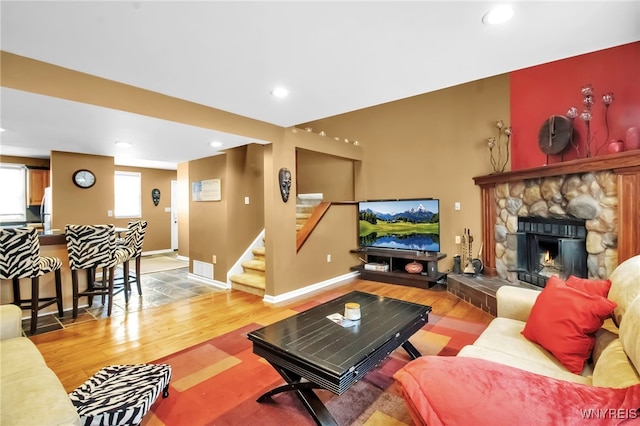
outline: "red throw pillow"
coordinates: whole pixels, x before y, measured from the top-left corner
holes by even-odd
[[[603,297],[589,294],[568,286],[559,278],[554,276],[549,279],[533,306],[530,315],[522,333],[527,339],[540,345],[551,353],[570,371],[576,374],[581,374],[585,363],[593,348],[595,341],[594,333],[602,326],[603,322],[612,312],[617,304]]]
[[[586,293],[594,295],[598,295],[602,297],[607,297],[611,286],[611,282],[609,279],[601,280],[588,279],[576,277],[572,275],[567,279],[566,284],[568,286],[580,290]]]

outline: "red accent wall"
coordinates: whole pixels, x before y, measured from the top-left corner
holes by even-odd
[[[615,100],[609,108],[608,116],[609,126],[609,139],[625,139],[626,130],[633,126],[640,126],[640,41],[620,46],[520,70],[510,73],[510,94],[512,137],[511,164],[512,171],[547,165],[547,155],[542,152],[538,145],[538,132],[544,121],[552,115],[565,115],[570,107],[575,106],[580,113],[585,109],[581,89],[584,84],[592,84],[596,103],[592,107],[591,136],[591,157],[607,154],[607,133],[605,123],[605,107],[602,101],[603,94],[613,92]],[[578,116],[574,121],[574,144],[578,143],[580,155],[570,145],[562,154],[549,156],[548,163],[555,163],[572,159],[585,157],[586,147],[586,123]]]

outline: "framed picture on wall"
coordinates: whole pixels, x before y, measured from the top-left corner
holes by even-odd
[[[221,201],[221,179],[209,179],[207,180],[196,181],[192,182],[192,201]]]

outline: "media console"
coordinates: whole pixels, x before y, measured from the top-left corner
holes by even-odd
[[[366,263],[381,263],[389,265],[389,271],[378,271],[365,269],[364,265],[358,265],[351,268],[351,270],[360,272],[361,279],[404,285],[423,288],[429,288],[445,278],[447,274],[438,272],[438,261],[446,257],[444,253],[437,253],[417,251],[385,249],[369,248],[361,248],[350,251],[356,254]],[[416,274],[406,272],[405,266],[414,261],[423,265],[423,272]]]

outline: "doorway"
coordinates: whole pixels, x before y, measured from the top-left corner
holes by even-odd
[[[176,251],[178,250],[178,188],[176,180],[172,180],[171,183],[171,220],[171,250]]]

